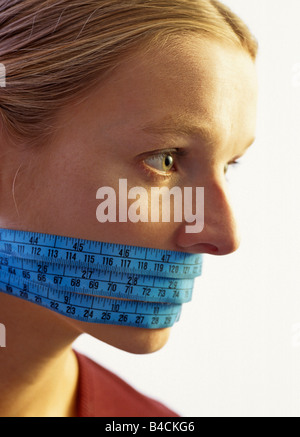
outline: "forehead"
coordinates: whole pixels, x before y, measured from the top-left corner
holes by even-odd
[[[190,120],[196,124],[202,122],[215,127],[223,135],[242,135],[253,136],[255,128],[255,115],[257,99],[257,83],[255,66],[249,55],[244,51],[234,46],[230,47],[209,39],[197,37],[184,38],[179,42],[159,48],[154,47],[146,52],[140,51],[124,61],[111,77],[99,90],[99,102],[105,103],[107,111],[115,114],[114,123],[125,124],[132,128],[157,122],[164,119],[173,120]]]
[[[127,137],[132,139],[132,143],[142,145],[144,133],[167,132],[189,135],[197,131],[206,135],[209,131],[212,142],[228,152],[228,148],[250,144],[255,134],[256,118],[257,88],[256,69],[251,57],[242,49],[226,46],[212,40],[193,36],[175,40],[160,48],[153,46],[146,51],[142,49],[133,53],[120,63],[111,75],[99,81],[98,85],[88,92],[83,100],[79,100],[77,104],[59,110],[60,125],[75,137],[82,135],[98,143],[101,136],[110,147],[123,147],[123,139]]]

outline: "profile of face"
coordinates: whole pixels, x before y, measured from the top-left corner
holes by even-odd
[[[51,144],[35,149],[10,149],[10,165],[6,167],[7,179],[5,213],[1,213],[0,227],[68,236],[100,241],[194,253],[225,255],[235,251],[239,245],[239,236],[229,198],[226,175],[227,167],[241,157],[254,140],[256,120],[257,82],[254,62],[244,50],[215,41],[195,36],[184,36],[181,41],[158,50],[155,46],[146,54],[141,50],[124,60],[112,75],[72,105],[58,109],[58,129]],[[205,205],[204,228],[201,233],[185,233],[186,223],[118,222],[99,223],[96,217],[96,210],[99,204],[96,194],[99,187],[110,186],[118,193],[120,179],[127,179],[128,187],[144,187],[149,193],[152,187],[205,187]],[[41,311],[41,322],[48,323],[55,324],[58,319],[63,320],[68,328],[88,333],[117,347],[136,353],[150,352],[161,348],[168,338],[171,329],[148,330],[136,328],[91,324],[68,319],[29,303],[25,302],[27,313]],[[10,190],[12,180],[14,184],[13,197]]]

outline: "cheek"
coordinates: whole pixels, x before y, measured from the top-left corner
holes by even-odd
[[[18,195],[18,200],[22,199],[21,204],[21,214],[25,224],[36,231],[114,243],[128,244],[138,246],[160,248],[164,249],[173,247],[174,234],[181,224],[172,222],[168,223],[151,223],[151,203],[146,201],[136,203],[138,196],[128,199],[124,209],[126,213],[132,212],[125,223],[119,222],[119,197],[124,200],[124,195],[119,194],[119,170],[113,165],[109,165],[106,159],[101,160],[101,165],[93,158],[86,159],[74,151],[72,156],[68,150],[64,154],[57,147],[57,151],[51,151],[41,159],[33,161],[20,181],[23,190]],[[96,198],[98,189],[105,186],[112,187],[116,194],[116,201],[115,205],[117,222],[99,223],[96,214],[98,206],[104,201]],[[148,216],[149,222],[132,222],[131,219],[136,213],[138,217],[143,211]],[[134,174],[128,181],[128,188],[125,195],[127,197],[129,189],[133,187]],[[140,203],[142,211],[138,208]]]
[[[76,223],[84,222],[87,218],[95,216],[96,203],[96,185],[89,181],[90,172],[86,168],[75,161],[60,156],[56,157],[54,153],[51,155],[50,153],[42,157],[38,156],[33,157],[28,164],[25,164],[16,182],[16,199],[22,224],[41,232],[60,233],[62,234],[68,230],[68,226],[72,229]]]
[[[101,241],[106,242],[126,244],[143,247],[150,247],[160,249],[172,249],[174,245],[174,236],[178,229],[178,223],[132,223],[128,221],[127,223],[97,223],[94,229],[97,236]]]

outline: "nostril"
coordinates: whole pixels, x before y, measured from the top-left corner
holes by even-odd
[[[205,252],[209,254],[217,254],[219,251],[218,247],[214,245],[208,244],[204,243],[206,244],[201,245],[205,248]]]
[[[220,252],[218,247],[214,245],[210,244],[202,243],[198,243],[200,244],[186,245],[180,245],[180,248],[182,249],[188,250],[189,253],[200,253],[207,254],[218,255],[219,253]]]

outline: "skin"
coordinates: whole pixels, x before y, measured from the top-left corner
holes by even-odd
[[[38,149],[12,147],[0,141],[0,227],[28,231],[34,231],[108,242],[189,252],[225,255],[237,250],[240,240],[228,193],[226,174],[227,165],[243,155],[253,141],[256,121],[257,86],[255,66],[249,55],[241,49],[222,45],[215,41],[192,36],[184,39],[178,44],[160,49],[153,47],[146,57],[142,50],[124,61],[111,77],[74,105],[59,109],[57,114],[58,128],[52,143]],[[149,353],[160,349],[167,341],[171,329],[149,330],[77,322],[35,305],[0,293],[1,323],[5,323],[7,334],[7,347],[1,350],[0,416],[74,416],[78,373],[77,363],[71,348],[72,343],[83,331],[118,348],[135,353]],[[128,179],[128,187],[141,186],[149,190],[154,186],[205,187],[205,228],[200,234],[185,234],[186,223],[98,223],[95,212],[100,201],[95,198],[98,187],[111,186],[118,193],[119,178]],[[185,155],[175,158],[174,168],[164,176],[154,168],[147,167],[149,157],[174,147],[185,151]],[[186,123],[209,128],[209,133],[189,128]],[[149,128],[149,124],[160,124],[160,129]]]

